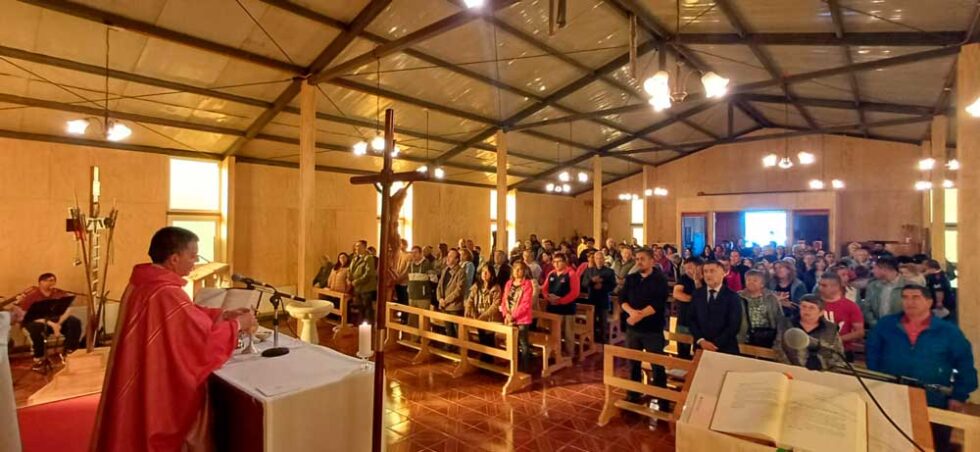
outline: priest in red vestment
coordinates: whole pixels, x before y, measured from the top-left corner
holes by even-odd
[[[197,237],[192,232],[176,227],[160,229],[152,238],[149,251],[152,263],[136,265],[123,296],[119,318],[103,389],[92,447],[98,452],[180,451],[188,447],[186,442],[189,432],[201,423],[208,375],[223,365],[236,347],[238,330],[252,330],[256,323],[250,310],[225,311],[196,306],[182,288],[185,283],[183,277],[190,273],[198,259]]]

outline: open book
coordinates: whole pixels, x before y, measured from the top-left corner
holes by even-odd
[[[773,442],[777,447],[799,451],[865,452],[867,448],[867,403],[856,393],[843,391],[830,387],[793,379],[779,372],[727,372],[711,424],[712,430]]]
[[[255,309],[259,301],[260,292],[253,290],[249,290],[233,288],[229,289],[215,288],[206,287],[199,290],[194,299],[194,303],[201,306],[211,308],[220,308],[226,310],[232,310],[245,307]]]

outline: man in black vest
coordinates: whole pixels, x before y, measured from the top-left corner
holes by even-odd
[[[689,316],[689,326],[696,345],[705,350],[739,355],[737,336],[741,323],[741,304],[739,300],[739,296],[724,285],[724,277],[725,271],[718,261],[712,260],[705,263],[703,267],[704,285],[695,292],[692,298]]]

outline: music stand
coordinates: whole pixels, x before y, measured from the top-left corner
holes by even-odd
[[[68,295],[61,298],[40,300],[30,305],[20,325],[27,325],[37,320],[56,321],[63,315],[75,300],[75,295]],[[48,348],[45,343],[45,366],[48,371],[51,365],[48,356]],[[42,331],[43,340],[46,342],[48,336],[47,329],[48,327],[45,322],[45,327]]]

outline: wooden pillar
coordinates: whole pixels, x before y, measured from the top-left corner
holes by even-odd
[[[934,116],[931,126],[931,141],[932,149],[931,156],[936,161],[935,166],[931,173],[932,190],[931,201],[930,247],[930,255],[941,263],[945,262],[945,200],[943,184],[945,177],[946,148],[948,125],[948,120],[946,116]]]
[[[301,85],[300,98],[300,128],[299,135],[300,145],[299,168],[300,188],[298,209],[299,215],[297,241],[298,245],[297,258],[297,293],[301,296],[306,296],[312,280],[312,271],[316,264],[316,252],[313,248],[313,229],[315,209],[315,173],[316,159],[315,155],[316,129],[316,87],[304,81]]]
[[[602,183],[602,165],[601,156],[596,155],[592,160],[593,172],[592,170],[593,194],[593,235],[595,238],[597,247],[602,248],[604,241],[608,238],[603,236],[602,229],[602,206],[603,202]]]
[[[509,247],[507,226],[508,222],[507,211],[507,170],[508,150],[507,133],[503,131],[498,131],[496,135],[497,148],[496,153],[497,185],[496,189],[497,197],[497,225],[496,238],[497,248],[509,253]]]
[[[931,191],[923,191],[921,195],[922,199],[921,229],[920,238],[922,241],[922,248],[924,252],[929,249],[930,237],[929,232],[931,229],[932,218],[931,209]],[[921,156],[923,159],[931,156],[932,152],[932,145],[930,140],[923,140],[921,147],[922,151]]]
[[[654,196],[646,196],[647,190],[651,190],[658,185],[659,181],[653,180],[655,167],[644,165],[642,169],[643,189],[640,195],[644,198],[643,227],[645,244],[655,243],[652,236],[652,225],[650,221],[653,206],[656,200]]]
[[[958,231],[957,249],[958,261],[958,308],[959,326],[972,344],[975,361],[980,363],[980,277],[980,241],[976,240],[976,235],[980,228],[980,208],[976,201],[980,196],[980,118],[975,118],[964,111],[965,107],[973,103],[980,94],[980,44],[973,43],[961,47],[957,65],[956,109],[958,158],[961,164],[956,180],[958,189],[957,203]],[[974,403],[980,400],[980,393],[974,392],[971,399]]]
[[[236,156],[230,156],[223,159],[220,165],[221,173],[221,209],[222,219],[220,239],[220,247],[217,259],[230,265],[229,273],[234,273],[234,269],[235,207],[235,194],[236,186],[235,182],[236,170]]]

